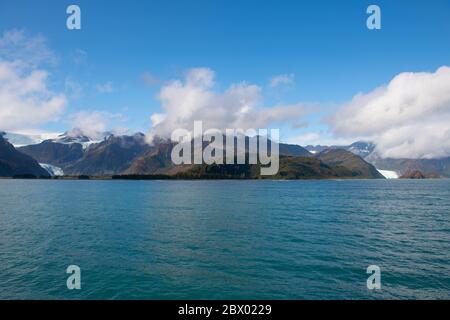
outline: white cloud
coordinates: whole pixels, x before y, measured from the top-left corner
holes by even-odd
[[[151,136],[170,137],[173,130],[180,128],[192,130],[194,121],[202,120],[204,129],[215,128],[223,130],[227,128],[267,128],[269,124],[282,123],[289,121],[297,121],[299,116],[304,115],[305,109],[303,105],[298,104],[268,108],[262,108],[262,91],[259,86],[248,84],[244,82],[233,84],[223,92],[215,92],[214,87],[214,72],[206,67],[187,70],[184,80],[175,80],[162,87],[158,96],[163,112],[151,115],[152,125]]]
[[[73,129],[78,129],[84,134],[90,137],[95,137],[101,133],[105,132],[107,129],[109,120],[107,116],[103,113],[96,111],[91,112],[85,111],[81,111],[76,113],[69,116],[69,120]]]
[[[39,64],[53,63],[55,58],[52,52],[46,47],[45,39],[40,36],[34,37],[29,37],[22,31],[6,31],[0,39],[0,129],[12,131],[36,129],[40,125],[57,119],[66,107],[67,101],[65,94],[53,92],[47,87],[49,72],[38,67]]]
[[[275,76],[269,80],[269,85],[272,89],[281,85],[289,85],[293,84],[295,79],[295,75],[292,73],[290,74],[284,74]]]
[[[357,94],[352,101],[340,108],[332,117],[330,123],[336,133],[345,136],[363,136],[374,141],[378,145],[376,150],[382,157],[403,158],[437,158],[450,156],[450,67],[443,66],[433,73],[428,72],[412,73],[402,73],[393,78],[388,85],[380,87],[367,94]]]
[[[152,115],[151,118],[152,127],[158,126],[160,124],[166,119],[166,114],[162,114],[156,113]]]
[[[121,122],[125,121],[125,117],[121,114],[95,110],[93,111],[80,111],[69,115],[67,119],[71,127],[71,132],[80,133],[89,137],[95,140],[99,140],[103,139],[105,133],[109,132],[120,135],[128,132],[128,129],[121,126]],[[110,129],[112,126],[114,129]]]
[[[66,106],[67,102],[65,95],[51,92],[47,87],[47,83],[48,73],[44,70],[25,70],[14,62],[0,61],[0,128],[3,130],[19,130],[36,127],[41,124],[57,120],[59,116]]]
[[[111,81],[105,82],[107,83],[97,85],[96,88],[99,93],[110,93],[114,91],[113,85]]]
[[[41,35],[33,36],[28,35],[24,30],[13,30],[5,31],[0,39],[0,57],[4,60],[14,61],[18,64],[20,63],[32,67],[36,67],[41,64],[54,64],[58,61],[56,55],[49,49],[45,38]]]

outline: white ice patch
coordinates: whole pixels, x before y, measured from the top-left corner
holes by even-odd
[[[83,150],[85,150],[90,146],[94,144],[97,144],[103,142],[100,140],[96,141],[92,141],[84,142],[79,143],[82,145]]]
[[[385,178],[390,179],[398,179],[399,177],[398,173],[394,171],[386,170],[377,169],[379,173],[383,175]]]
[[[49,164],[39,163],[39,165],[43,168],[52,176],[63,176],[64,174],[63,170],[60,168]]]

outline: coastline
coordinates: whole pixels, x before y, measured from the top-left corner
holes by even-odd
[[[275,178],[277,179],[265,178],[231,177],[216,178],[218,177],[211,178],[207,177],[186,177],[163,175],[150,175],[128,176],[120,176],[114,175],[112,176],[65,176],[43,177],[0,177],[0,180],[47,180],[70,181],[112,181],[116,180],[139,181],[153,180],[160,181],[235,181],[318,181],[322,180],[329,181],[349,181],[354,180],[359,181],[368,180],[368,181],[379,180],[446,180],[450,179],[446,177],[435,178],[415,179],[402,178],[396,179],[392,179],[353,177],[308,177],[296,179],[288,179],[290,178],[283,179]]]

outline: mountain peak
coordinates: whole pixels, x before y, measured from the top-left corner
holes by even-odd
[[[49,175],[46,170],[41,167],[33,158],[27,155],[16,150],[15,147],[0,135],[0,176],[13,177],[11,176],[30,174],[36,176],[43,176],[48,177]]]

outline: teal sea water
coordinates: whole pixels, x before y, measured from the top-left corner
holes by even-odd
[[[396,181],[351,180],[343,181],[68,181],[0,180],[0,299],[283,299],[450,299],[450,180]],[[366,267],[377,264],[381,269],[381,290],[371,291],[366,288]],[[66,267],[73,264],[81,267],[81,290],[68,290],[66,286]]]

